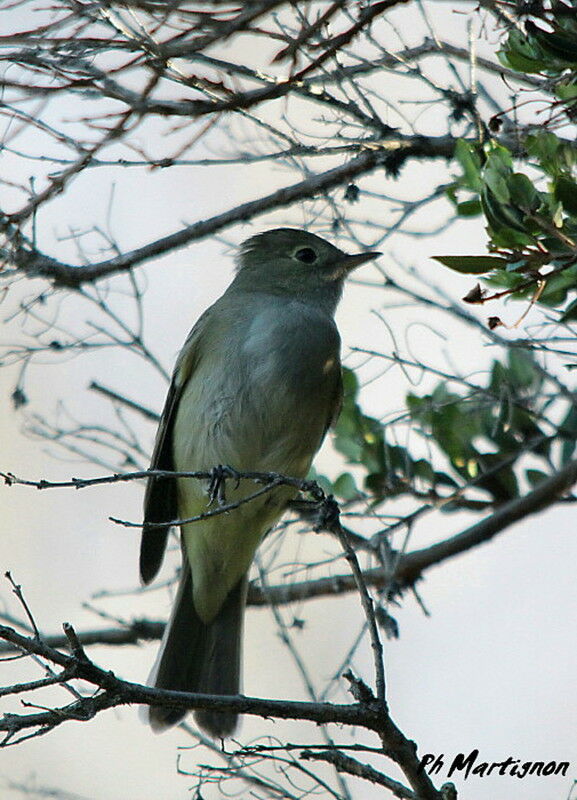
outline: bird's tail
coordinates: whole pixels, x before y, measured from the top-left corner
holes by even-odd
[[[192,593],[192,581],[190,568],[185,564],[172,614],[165,632],[157,659],[148,681],[149,685],[164,689],[211,694],[238,694],[240,683],[241,651],[241,637],[248,579],[244,576],[231,591],[215,619],[207,624],[202,621],[195,610]],[[195,713],[195,719],[201,728],[216,738],[222,738],[231,734],[237,725],[237,714],[224,711],[200,710]],[[159,732],[177,723],[185,716],[186,712],[175,708],[157,706],[148,708],[147,719],[154,731]]]

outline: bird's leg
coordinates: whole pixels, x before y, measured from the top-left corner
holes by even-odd
[[[339,519],[339,507],[332,495],[324,495],[324,493],[315,492],[316,496],[312,501],[301,497],[289,501],[288,507],[298,513],[301,518],[309,523],[316,532],[323,531],[330,531],[334,530],[335,526],[340,524]]]
[[[220,506],[226,505],[226,478],[232,478],[236,480],[236,489],[240,482],[239,473],[231,467],[226,465],[218,465],[210,470],[210,477],[207,491],[208,497],[208,507],[216,502]]]
[[[318,518],[314,530],[318,532],[324,530],[333,532],[340,527],[340,510],[338,504],[332,495],[328,495],[318,501]]]

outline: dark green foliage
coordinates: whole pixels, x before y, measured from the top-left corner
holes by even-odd
[[[519,299],[532,295],[540,303],[549,307],[566,306],[562,311],[564,321],[571,319],[575,308],[572,304],[577,292],[577,181],[575,177],[575,153],[552,133],[544,132],[527,137],[525,145],[533,167],[537,168],[543,177],[539,180],[515,169],[512,152],[493,140],[481,147],[461,140],[455,153],[464,173],[452,187],[449,195],[458,212],[463,203],[459,198],[462,191],[476,194],[475,198],[465,201],[472,211],[476,202],[486,219],[489,248],[496,255],[437,256],[436,260],[455,271],[471,274],[485,274],[490,285],[507,290]]]
[[[411,429],[425,440],[431,457],[416,458],[404,447],[391,441],[394,432],[374,418],[363,413],[358,402],[359,387],[355,373],[344,369],[345,395],[343,409],[335,431],[334,445],[350,464],[361,468],[364,490],[375,503],[407,493],[437,501],[451,496],[452,500],[441,507],[449,512],[474,503],[500,504],[518,496],[520,477],[532,487],[573,456],[577,439],[577,409],[568,399],[564,401],[565,412],[557,434],[552,434],[552,421],[549,417],[550,400],[545,379],[530,350],[510,349],[506,362],[494,361],[484,384],[471,385],[461,389],[448,389],[446,382],[440,382],[428,395],[408,394],[406,403]],[[346,471],[338,477],[330,489],[341,499],[349,501],[359,496],[360,491],[352,474]],[[532,457],[531,469],[523,468],[524,459],[530,453]],[[552,441],[558,436],[563,444],[553,451]]]
[[[523,21],[522,27],[512,27],[499,53],[500,60],[507,67],[520,73],[543,75],[553,96],[549,121],[513,142],[507,140],[459,141],[454,154],[463,172],[446,192],[459,216],[471,216],[482,213],[487,223],[488,249],[497,254],[492,262],[487,256],[441,256],[436,259],[453,270],[471,274],[486,274],[489,283],[520,299],[531,297],[544,306],[560,309],[562,322],[576,319],[577,267],[577,179],[575,167],[577,157],[574,143],[555,132],[561,122],[574,121],[577,115],[577,14],[570,4],[558,0],[549,6],[533,5],[519,12]],[[494,121],[488,127],[497,133],[500,127]],[[475,302],[486,302],[487,298],[479,298]],[[552,130],[546,130],[550,121]]]

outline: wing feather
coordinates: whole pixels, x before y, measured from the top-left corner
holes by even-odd
[[[173,477],[150,477],[147,483],[144,502],[144,517],[140,551],[140,573],[143,583],[147,584],[153,580],[161,566],[171,525],[179,516],[178,511],[177,480]],[[174,425],[182,392],[194,371],[198,359],[200,335],[206,321],[206,312],[198,321],[190,333],[178,358],[161,417],[150,466],[150,470],[175,471],[173,440]]]

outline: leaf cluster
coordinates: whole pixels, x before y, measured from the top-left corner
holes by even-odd
[[[528,127],[515,142],[504,137],[476,142],[462,140],[456,145],[455,157],[463,172],[446,192],[458,215],[464,218],[484,214],[490,255],[441,256],[436,259],[451,269],[466,274],[486,275],[488,283],[503,290],[495,296],[509,295],[519,298],[531,297],[544,306],[561,308],[562,321],[573,319],[577,313],[577,179],[575,168],[577,158],[574,143],[552,130],[561,124],[563,116],[570,122],[575,120],[577,93],[577,15],[565,2],[554,2],[546,9],[540,4],[531,4],[531,18],[510,30],[499,53],[500,62],[509,69],[528,75],[538,72],[545,80],[544,86],[549,97],[549,119],[544,125]],[[466,298],[469,302],[483,302],[494,297],[480,291]],[[488,127],[498,131],[499,114]]]
[[[504,361],[494,359],[483,386],[470,384],[460,391],[448,388],[446,381],[439,382],[432,391],[421,395],[411,392],[406,396],[406,406],[412,431],[420,434],[432,456],[416,458],[414,446],[410,451],[394,441],[394,430],[363,412],[359,404],[359,382],[352,371],[344,370],[345,398],[342,412],[335,430],[334,445],[350,465],[362,468],[363,488],[375,503],[403,495],[415,495],[435,501],[445,501],[442,506],[445,511],[460,510],[482,492],[485,504],[497,505],[520,496],[520,477],[533,486],[571,460],[577,444],[577,410],[570,398],[560,401],[555,392],[547,392],[547,381],[530,351],[512,348]],[[329,487],[340,498],[349,502],[362,495],[352,472],[343,472]],[[556,415],[563,420],[556,427],[552,421],[554,406]],[[526,455],[533,455],[530,468],[526,466]]]
[[[541,177],[538,190],[534,177],[515,169],[513,154],[506,146],[493,140],[481,147],[462,140],[457,144],[456,157],[464,173],[449,190],[458,214],[468,216],[483,212],[487,224],[488,248],[493,255],[438,256],[437,260],[451,269],[466,274],[484,274],[492,285],[505,289],[507,293],[521,299],[532,293],[541,304],[550,307],[561,307],[569,300],[564,309],[564,319],[573,318],[575,308],[574,297],[577,287],[577,181],[575,173],[576,152],[552,132],[544,131],[527,135],[525,145],[530,165]],[[474,196],[461,203],[457,198],[462,189]],[[477,302],[485,302],[484,295]]]
[[[524,31],[519,27],[513,27],[498,54],[501,63],[508,68],[521,73],[530,74],[542,74],[547,76],[569,119],[575,120],[577,95],[577,81],[575,73],[577,66],[577,16],[572,5],[556,0],[549,9],[541,9],[524,22]]]

